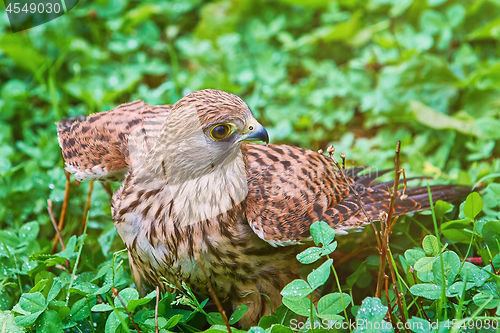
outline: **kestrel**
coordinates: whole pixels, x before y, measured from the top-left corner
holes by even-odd
[[[249,309],[241,321],[242,326],[257,324],[260,317],[271,313],[269,296],[274,307],[282,303],[280,293],[284,286],[298,277],[298,263],[295,256],[310,239],[309,226],[316,221],[325,221],[339,233],[364,225],[367,220],[349,186],[328,158],[322,154],[292,146],[268,144],[268,134],[242,99],[229,93],[208,89],[191,93],[171,106],[150,106],[141,101],[121,105],[110,111],[93,114],[88,117],[61,121],[58,125],[59,140],[67,170],[79,180],[123,181],[122,187],[114,193],[112,200],[112,216],[115,225],[128,250],[132,274],[138,289],[144,284],[165,290],[164,278],[178,288],[184,282],[198,295],[207,296],[207,275],[220,300],[247,305]],[[389,198],[388,184],[373,182],[377,175],[359,176],[352,173],[348,181],[359,190],[365,210],[375,220],[379,219],[380,212],[388,210]],[[426,187],[407,188],[407,200],[396,199],[394,216],[427,209],[430,205]],[[447,185],[432,187],[433,200],[451,201],[468,192],[468,188]],[[206,277],[199,266],[199,262],[205,267]],[[256,144],[250,141],[261,141],[267,144]]]

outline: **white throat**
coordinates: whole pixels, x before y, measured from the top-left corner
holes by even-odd
[[[239,151],[236,157],[229,162],[215,166],[212,172],[203,175],[195,178],[190,178],[180,183],[174,185],[168,184],[166,186],[172,197],[173,205],[173,209],[180,225],[184,226],[213,218],[229,211],[244,200],[248,193],[245,165],[241,151]]]

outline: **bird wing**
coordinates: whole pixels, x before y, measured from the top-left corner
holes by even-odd
[[[324,215],[328,208],[338,205],[344,197],[348,195],[348,184],[344,181],[325,156],[312,151],[285,145],[266,145],[247,144],[242,147],[246,163],[248,190],[246,202],[246,216],[249,224],[258,236],[273,245],[287,245],[296,243],[310,236],[309,227],[314,221],[323,220],[333,225],[337,224],[334,215]]]
[[[248,193],[246,201],[246,217],[250,226],[259,237],[274,246],[296,244],[310,237],[309,228],[314,221],[326,221],[339,233],[362,226],[369,221],[360,205],[362,205],[372,220],[379,220],[381,212],[388,212],[390,201],[390,189],[394,182],[376,183],[375,179],[388,171],[374,172],[361,176],[355,174],[359,169],[347,173],[347,180],[360,196],[360,201],[350,190],[348,184],[333,164],[326,156],[312,151],[285,145],[265,145],[247,144],[243,146],[247,173]],[[403,190],[399,190],[394,209],[393,216],[429,209],[430,203],[427,186],[407,188],[407,199],[401,200]],[[465,186],[445,185],[430,186],[433,200],[452,201],[470,192],[470,188]]]
[[[126,173],[132,168],[131,161],[143,158],[154,142],[171,108],[169,105],[151,106],[142,101],[138,100],[130,103],[123,104],[110,111],[92,114],[86,117],[81,116],[63,119],[57,124],[58,138],[66,165],[66,170],[75,175],[76,179],[80,181],[96,180],[107,181],[121,181]],[[136,153],[135,159],[130,157]]]

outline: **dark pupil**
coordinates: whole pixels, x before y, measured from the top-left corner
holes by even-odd
[[[225,126],[220,125],[220,126],[215,127],[212,132],[213,137],[217,139],[221,139],[224,138],[227,133],[227,127]]]

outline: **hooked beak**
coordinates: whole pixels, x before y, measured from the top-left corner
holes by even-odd
[[[250,124],[248,128],[249,132],[246,134],[242,135],[239,141],[261,141],[267,143],[265,144],[269,144],[269,138],[268,133],[264,127],[259,123],[255,121],[251,124]]]

